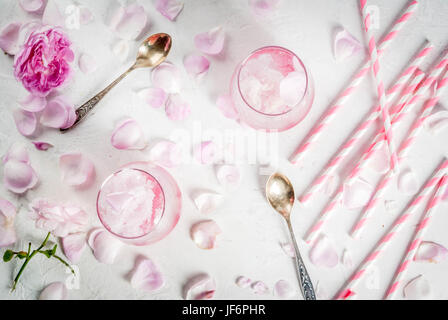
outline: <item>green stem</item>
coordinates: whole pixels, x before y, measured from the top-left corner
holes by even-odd
[[[63,264],[68,268],[69,268],[74,275],[76,275],[74,270],[70,265],[70,264],[65,261],[65,260],[60,257],[56,255],[53,255],[53,257],[60,261]]]

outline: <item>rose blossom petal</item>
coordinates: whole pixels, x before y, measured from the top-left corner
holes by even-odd
[[[184,4],[175,0],[156,0],[155,5],[156,9],[164,16],[171,21],[174,21],[181,11],[182,11]]]
[[[187,73],[193,76],[198,79],[198,78],[203,76],[208,72],[210,65],[210,64],[209,60],[205,57],[201,55],[194,54],[190,54],[186,56],[185,56],[183,61],[185,69],[186,69]]]
[[[407,299],[411,300],[415,300],[430,299],[431,291],[431,289],[429,283],[426,278],[425,278],[421,275],[419,275],[407,283],[403,290],[404,295]]]
[[[19,102],[19,105],[20,103],[22,109],[29,112],[39,112],[43,110],[46,106],[47,102],[45,97],[41,97],[33,95],[34,94],[29,94],[25,99]]]
[[[159,108],[165,105],[166,102],[168,97],[167,93],[162,89],[160,88],[154,87],[150,87],[152,88],[147,88],[143,89],[138,92],[138,96],[144,100],[150,107],[155,108]]]
[[[207,32],[201,33],[195,36],[194,41],[197,49],[206,54],[212,55],[216,55],[220,53],[223,49],[225,40],[225,33],[223,28],[219,26],[212,29]]]
[[[64,27],[64,17],[61,13],[57,5],[55,0],[47,0],[47,2],[42,18],[42,23],[46,25],[55,26],[59,26]]]
[[[189,279],[183,288],[183,296],[185,300],[205,300],[212,299],[216,290],[216,285],[214,279],[207,274],[200,274]]]
[[[19,48],[18,44],[18,40],[22,24],[17,22],[16,22],[8,24],[5,28],[3,28],[0,32],[0,49],[1,49],[7,53],[7,54],[14,55],[18,52]]]
[[[353,266],[353,262],[352,257],[350,253],[347,249],[345,249],[342,255],[342,259],[341,257],[342,263],[343,265],[348,268],[352,268]]]
[[[76,115],[73,106],[69,105],[64,99],[60,97],[56,97],[47,102],[47,105],[42,113],[40,120],[41,124],[47,127],[54,128],[61,128],[63,129],[71,126],[76,118]]]
[[[165,167],[170,168],[178,166],[182,161],[182,151],[180,147],[175,143],[171,141],[165,140],[159,142],[152,147],[149,153],[149,160]]]
[[[8,201],[4,199],[0,198],[0,247],[4,247],[9,246],[17,241],[16,234],[14,226],[14,222],[16,214],[16,209],[14,205]]]
[[[235,281],[235,282],[238,287],[245,288],[249,287],[252,281],[251,279],[244,276],[239,276]]]
[[[252,283],[251,287],[254,293],[257,294],[266,294],[269,292],[269,288],[264,282],[260,281],[255,281],[257,282]]]
[[[44,1],[42,0],[19,0],[19,4],[23,10],[27,11],[28,12],[35,12],[41,9],[44,3]]]
[[[70,153],[61,155],[59,159],[59,166],[61,173],[62,178],[62,182],[70,186],[83,187],[90,185],[93,181],[95,177],[95,169],[94,165],[91,160],[86,157],[80,153]]]
[[[277,7],[280,1],[281,0],[249,0],[249,5],[254,13],[261,16],[264,16],[274,11]]]
[[[214,162],[216,160],[217,156],[217,152],[215,144],[211,141],[205,141],[195,146],[193,152],[195,159],[199,162],[203,164],[210,164]]]
[[[290,298],[295,295],[295,292],[291,285],[287,281],[283,280],[279,280],[274,286],[273,293],[274,291],[274,295],[282,299],[286,299]]]
[[[319,267],[334,268],[338,263],[339,258],[337,253],[329,239],[325,236],[323,234],[313,246],[309,254],[310,259],[313,264]]]
[[[6,188],[14,193],[21,194],[34,187],[37,183],[38,179],[36,174],[32,167],[25,163],[14,160],[10,160],[4,165],[3,174],[3,182]]]
[[[111,144],[116,148],[122,150],[140,150],[146,148],[146,140],[143,131],[141,127],[134,119],[128,118],[118,123],[113,132],[111,138]]]
[[[418,182],[415,174],[411,167],[404,165],[402,166],[401,166],[399,175],[397,179],[397,186],[399,191],[405,194],[415,194],[418,190]]]
[[[93,72],[97,69],[97,64],[95,58],[88,54],[84,53],[80,55],[78,62],[79,67],[81,71],[85,74],[89,74]]]
[[[92,250],[94,255],[98,261],[107,264],[113,264],[123,244],[122,242],[111,235],[104,229],[99,228],[91,231],[88,239],[88,243]]]
[[[190,234],[191,238],[198,247],[202,249],[212,249],[215,247],[217,235],[221,234],[222,232],[216,222],[212,220],[204,220],[193,225],[190,230]]]
[[[216,105],[220,110],[224,116],[230,119],[237,119],[238,117],[238,112],[235,107],[232,99],[230,95],[226,94],[218,96],[218,97],[216,101]]]
[[[37,119],[35,114],[21,109],[17,109],[13,111],[13,117],[17,128],[20,133],[25,136],[29,136],[33,134],[36,130],[37,126]]]
[[[115,42],[112,48],[112,52],[113,52],[115,56],[117,56],[120,61],[124,62],[128,57],[130,49],[129,45],[129,41],[124,40],[120,40],[120,41]]]
[[[437,243],[428,241],[421,242],[415,255],[413,259],[415,261],[420,261],[433,262],[437,263],[444,260],[448,259],[448,249],[441,245]]]
[[[210,192],[198,192],[193,198],[193,200],[196,206],[201,214],[209,214],[216,210],[219,205],[223,202],[223,197],[221,194]]]
[[[295,256],[295,251],[293,245],[290,243],[281,243],[280,245],[285,254],[292,258],[296,257]]]
[[[33,141],[33,145],[35,146],[37,150],[43,151],[47,151],[48,149],[53,147],[53,145],[49,143],[45,142],[41,142]]]
[[[62,244],[62,248],[66,257],[73,263],[78,263],[87,245],[86,239],[86,235],[83,233],[74,233],[62,238],[61,242]]]
[[[65,284],[61,282],[53,282],[44,289],[41,293],[39,297],[39,300],[67,300],[68,292]]]
[[[358,177],[352,184],[344,184],[342,204],[347,209],[351,210],[363,207],[367,204],[373,191],[373,186]]]
[[[133,40],[137,38],[145,27],[147,23],[147,15],[144,9],[141,5],[135,3],[129,5],[125,7],[119,7],[113,14],[112,18],[110,22],[110,28],[116,32],[117,36],[123,39],[128,40]]]
[[[140,259],[137,261],[131,276],[131,286],[136,289],[142,289],[151,292],[160,289],[164,284],[164,280],[163,276],[152,261],[149,259]]]
[[[165,108],[165,112],[168,118],[174,121],[179,121],[183,120],[189,116],[191,112],[191,109],[189,104],[183,100],[181,96],[178,94],[171,94],[166,104]]]
[[[362,46],[360,42],[347,31],[345,29],[341,28],[335,35],[333,49],[334,57],[338,62],[346,59],[360,52],[362,48]]]
[[[29,157],[26,147],[23,144],[15,142],[11,146],[3,158],[3,163],[7,163],[10,160],[14,160],[28,164],[30,164]]]
[[[383,174],[387,172],[390,168],[390,159],[389,150],[387,144],[383,143],[381,147],[374,152],[372,156],[369,160],[368,163],[368,167],[378,174]]]
[[[221,185],[234,187],[238,185],[239,184],[241,180],[241,176],[240,171],[237,166],[231,165],[222,165],[217,168],[216,172],[217,178]]]
[[[425,120],[424,125],[429,131],[429,132],[433,134],[437,134],[446,127],[448,126],[448,111],[444,110],[440,111],[437,111],[432,114]]]
[[[179,92],[181,79],[180,76],[180,72],[178,68],[173,64],[169,62],[164,62],[157,66],[151,73],[151,79],[153,86],[163,89],[166,93],[174,93]]]

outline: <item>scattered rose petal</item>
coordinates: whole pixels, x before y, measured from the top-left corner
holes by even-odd
[[[293,245],[290,243],[281,243],[280,245],[286,255],[292,258],[296,257],[295,256],[295,251]]]
[[[418,190],[418,182],[415,174],[413,170],[408,166],[404,165],[400,167],[400,170],[399,175],[397,179],[397,186],[399,191],[405,194],[412,195],[410,194],[415,194]]]
[[[279,280],[274,286],[273,293],[274,291],[274,295],[282,299],[286,299],[290,298],[295,295],[295,291],[294,290],[288,282],[284,280]]]
[[[241,176],[240,171],[237,166],[231,165],[222,165],[217,168],[216,172],[217,178],[221,185],[228,187],[229,186],[233,187],[237,186],[240,182],[241,180]]]
[[[43,110],[46,106],[47,102],[45,97],[42,97],[31,94],[29,94],[24,100],[19,102],[20,105],[23,110],[30,112],[39,112]]]
[[[376,150],[371,157],[368,162],[368,167],[378,174],[383,174],[387,172],[390,168],[390,163],[389,148],[388,150],[387,144],[383,143],[380,148]]]
[[[346,208],[350,210],[357,209],[367,205],[368,201],[369,201],[373,191],[374,191],[372,185],[371,185],[362,179],[358,178],[351,184],[344,184],[343,190],[343,194],[342,205]]]
[[[306,88],[306,82],[307,84],[306,76],[302,69],[298,69],[302,71],[297,71],[291,72],[285,77],[280,81],[279,88],[280,96],[283,101],[287,106],[294,107],[300,102],[304,95]]]
[[[13,113],[13,117],[17,128],[20,133],[25,136],[29,136],[33,134],[36,130],[37,126],[37,119],[35,114],[21,109],[16,109]]]
[[[195,36],[194,41],[197,49],[206,54],[212,55],[216,55],[220,53],[223,49],[225,40],[225,33],[223,28],[219,26],[211,29],[207,32],[201,33]]]
[[[44,289],[41,293],[39,297],[39,300],[67,300],[68,292],[65,284],[61,282],[53,282]]]
[[[353,262],[351,254],[347,249],[345,249],[342,255],[342,264],[347,268],[352,268],[353,266]]]
[[[280,1],[281,0],[249,0],[249,5],[254,13],[261,16],[265,16],[273,12],[277,7]]]
[[[437,263],[447,259],[448,255],[448,249],[441,245],[437,243],[428,241],[421,242],[415,255],[413,261],[421,261],[432,262]]]
[[[70,186],[83,187],[90,185],[93,181],[95,177],[95,169],[94,165],[91,160],[86,157],[80,153],[68,153],[60,156],[59,161],[59,166],[61,173],[63,183],[64,183]]]
[[[153,262],[149,259],[139,259],[136,264],[131,277],[131,286],[135,289],[142,289],[151,292],[160,289],[164,284],[164,279],[162,275]]]
[[[340,178],[338,174],[336,173],[335,173],[328,178],[324,186],[323,192],[327,195],[331,195],[335,192],[337,188],[340,184]]]
[[[174,121],[179,121],[183,120],[189,116],[191,112],[191,109],[189,104],[183,100],[179,94],[171,94],[166,104],[165,111],[168,118]]]
[[[190,54],[186,56],[185,56],[183,61],[185,69],[186,69],[187,73],[193,76],[197,79],[201,78],[208,72],[210,65],[210,64],[209,60],[205,57],[201,55],[194,54]]]
[[[49,143],[45,142],[32,141],[34,142],[31,143],[33,143],[37,150],[43,151],[47,151],[48,149],[53,147],[53,145]]]
[[[179,92],[181,79],[180,73],[178,68],[173,64],[169,62],[164,62],[155,68],[154,68],[151,74],[151,78],[153,86],[163,89],[166,93],[174,93]]]
[[[146,148],[146,141],[143,130],[139,124],[134,119],[128,118],[118,123],[113,132],[111,138],[111,143],[115,148],[123,150],[140,150]]]
[[[431,289],[428,281],[421,275],[418,276],[407,283],[403,290],[404,295],[407,299],[411,300],[415,300],[430,299],[431,291]]]
[[[448,126],[448,111],[444,110],[440,111],[438,111],[432,114],[425,120],[424,124],[427,129],[430,133],[435,134],[437,134],[446,127]]]
[[[64,27],[64,18],[59,9],[57,5],[55,0],[47,0],[47,2],[42,18],[42,22],[44,25],[57,26]]]
[[[185,300],[207,300],[212,299],[216,290],[216,286],[215,282],[213,278],[206,274],[200,274],[188,280],[183,289],[183,296]]]
[[[19,51],[18,40],[22,23],[15,22],[9,24],[4,28],[0,31],[0,49],[1,49],[8,54],[13,55],[14,55]]]
[[[252,281],[251,279],[244,276],[239,276],[235,281],[235,282],[238,287],[245,288],[249,287]]]
[[[333,51],[335,60],[339,62],[348,58],[360,52],[362,48],[361,43],[346,30],[342,28],[335,34]]]
[[[81,71],[85,74],[89,74],[94,72],[97,68],[97,63],[94,57],[88,54],[84,53],[80,55],[78,62],[79,67]]]
[[[86,233],[74,233],[62,238],[61,242],[64,253],[70,262],[75,263],[79,262],[82,255],[87,245],[86,240]]]
[[[192,239],[197,246],[202,249],[212,249],[215,247],[217,235],[221,234],[222,232],[216,222],[212,220],[204,220],[193,225],[190,231],[190,235]]]
[[[226,94],[218,96],[216,103],[216,105],[220,110],[225,117],[231,119],[237,119],[238,117],[238,112],[235,107],[232,99],[230,95]]]
[[[339,258],[337,253],[329,239],[325,236],[322,235],[316,242],[313,246],[309,254],[310,259],[313,264],[319,267],[334,268],[338,263]]]
[[[217,152],[215,144],[211,141],[205,141],[195,146],[193,152],[195,159],[202,164],[210,164],[214,162],[216,160],[217,156]]]
[[[251,287],[253,291],[255,294],[259,294],[261,295],[266,294],[269,292],[269,288],[264,282],[260,281],[255,281],[257,282],[252,283]]]
[[[129,45],[129,41],[124,40],[120,40],[120,41],[115,42],[112,48],[112,52],[113,52],[115,56],[117,56],[119,60],[123,62],[128,58],[130,49]]]
[[[149,153],[149,160],[158,164],[165,167],[170,168],[178,166],[182,161],[182,157],[183,157],[181,148],[175,143],[171,141],[165,140],[159,142],[152,147]]]
[[[76,119],[75,111],[73,106],[67,103],[64,99],[60,97],[56,97],[47,102],[47,105],[42,113],[40,120],[41,124],[47,127],[54,128],[61,128],[63,129],[69,127],[73,124]]]
[[[158,11],[165,17],[171,21],[174,21],[181,11],[182,11],[184,4],[175,0],[156,0],[155,6]]]
[[[19,0],[19,4],[23,10],[24,10],[28,12],[34,12],[38,11],[43,7],[44,1],[42,0]]]
[[[117,35],[119,37],[126,40],[133,40],[137,38],[141,33],[145,27],[147,23],[147,15],[143,7],[135,3],[134,3],[124,7],[120,6],[113,14],[110,23],[110,27]]]
[[[37,183],[38,179],[36,174],[32,167],[26,163],[21,162],[14,160],[10,160],[4,165],[3,174],[3,182],[6,188],[12,192],[19,194],[21,194],[34,187]]]
[[[160,88],[154,87],[150,87],[152,88],[147,88],[143,89],[138,92],[138,96],[144,100],[150,107],[155,108],[159,108],[165,105],[166,102],[168,97],[167,93],[162,89]]]
[[[91,231],[88,239],[88,243],[92,250],[94,255],[98,261],[107,264],[113,264],[120,250],[123,245],[122,242],[111,235],[104,229],[99,228]]]
[[[29,158],[29,156],[26,147],[22,144],[17,142],[12,144],[3,158],[3,163],[5,163],[9,161],[10,160],[14,160],[28,164],[30,163]]]
[[[196,206],[201,214],[209,214],[216,210],[223,201],[223,196],[220,194],[212,192],[198,192],[193,198],[193,200]]]
[[[8,201],[4,199],[0,198],[0,247],[6,247],[14,244],[17,240],[14,224],[16,213],[16,209],[14,205]]]

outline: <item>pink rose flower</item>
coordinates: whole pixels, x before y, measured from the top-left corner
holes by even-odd
[[[31,32],[18,53],[15,55],[14,68],[14,73],[17,79],[20,80],[25,88],[34,95],[43,97],[48,95],[51,90],[60,86],[66,81],[70,73],[70,67],[69,63],[74,60],[74,54],[70,47],[71,43],[61,29],[46,26],[36,28]]]
[[[64,237],[70,234],[80,232],[86,231],[88,224],[88,215],[81,208],[71,205],[62,205],[46,199],[35,199],[30,203],[29,208],[30,209],[29,216],[31,219],[35,220],[36,227],[52,233],[54,235],[60,237]]]

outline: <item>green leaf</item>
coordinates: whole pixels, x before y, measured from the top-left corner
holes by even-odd
[[[51,256],[54,256],[56,252],[57,246],[57,244],[55,244],[51,251]]]
[[[51,254],[52,250],[47,250],[43,251],[39,251],[47,257],[47,258],[51,258]]]
[[[6,250],[3,256],[3,260],[4,262],[8,262],[13,259],[14,255],[13,251],[11,250]]]
[[[28,256],[27,252],[21,251],[17,253],[17,257],[20,259],[23,259],[27,257]]]

